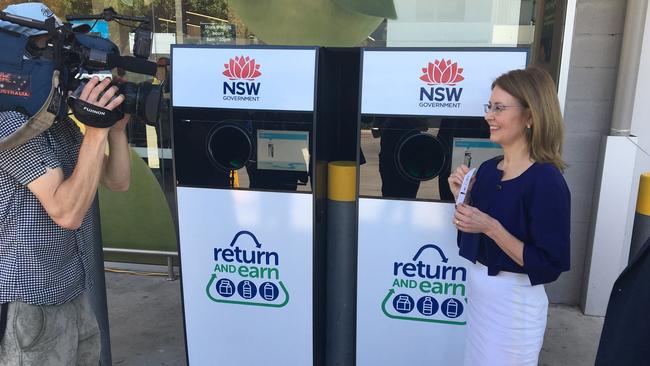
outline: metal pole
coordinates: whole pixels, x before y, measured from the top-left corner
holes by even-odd
[[[183,14],[183,0],[175,0],[175,4],[176,28],[176,44],[184,44],[184,37],[183,28],[184,23]]]
[[[103,251],[101,250],[102,246],[102,242],[99,209],[95,209],[96,214],[94,218],[98,228],[95,240],[96,246],[94,252],[94,258],[92,271],[95,279],[93,288],[88,294],[91,306],[95,313],[98,323],[100,334],[101,349],[100,358],[100,366],[108,366],[112,365],[109,325],[107,303],[105,279]],[[93,205],[98,208],[98,198],[96,197]]]
[[[136,249],[118,248],[104,247],[103,250],[106,253],[134,254],[147,255],[157,256],[178,257],[178,252],[167,251],[153,250],[144,250]]]
[[[650,237],[650,171],[641,175],[637,200],[636,212],[633,226],[629,260],[632,261],[648,238]]]
[[[347,162],[340,161],[329,163],[328,170],[327,236],[326,275],[326,333],[325,366],[354,366],[356,357],[356,305],[357,251],[357,224],[356,181],[357,171],[356,162]]]
[[[175,280],[175,276],[173,268],[173,264],[172,257],[170,256],[165,257],[167,258],[168,275],[167,280],[169,281],[173,281]]]
[[[168,277],[166,278],[170,281],[177,280],[173,269],[173,257],[178,257],[178,253],[169,251],[149,250],[132,249],[122,248],[110,248],[106,247],[102,249],[106,253],[134,254],[142,255],[163,256],[167,258],[167,270]]]

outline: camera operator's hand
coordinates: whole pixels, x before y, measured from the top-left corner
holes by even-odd
[[[113,110],[119,106],[124,100],[124,96],[120,94],[116,98],[115,96],[118,92],[118,86],[109,86],[111,82],[111,78],[105,78],[100,82],[98,77],[94,76],[88,81],[82,90],[79,99],[90,104],[109,110]],[[118,122],[119,123],[125,125],[124,119]],[[87,128],[94,128],[92,127],[87,125]]]
[[[124,132],[129,121],[130,121],[131,115],[132,114],[125,114],[124,117],[113,125],[110,130],[111,133]],[[113,81],[115,81],[118,83],[125,83],[129,80],[125,78],[120,76],[114,76]],[[124,98],[123,94],[118,97]],[[114,85],[112,88],[116,88]]]
[[[123,118],[117,122],[110,129],[110,133],[116,133],[120,132],[120,133],[125,131],[127,125],[130,120],[131,116],[131,114],[125,114]]]
[[[122,95],[117,95],[119,90],[117,86],[111,86],[111,79],[105,79],[100,82],[98,77],[95,76],[86,81],[81,91],[78,96],[69,98],[68,102],[75,116],[80,121],[86,126],[88,132],[94,135],[96,132],[101,131],[100,135],[106,135],[116,123],[124,117],[123,113],[117,108],[126,98]]]

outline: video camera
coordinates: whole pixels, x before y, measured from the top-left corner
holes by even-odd
[[[27,35],[0,28],[0,40],[6,50],[0,58],[0,78],[6,79],[8,87],[0,88],[0,110],[17,110],[33,116],[43,110],[43,105],[48,104],[47,110],[59,119],[67,114],[66,100],[76,115],[76,105],[86,103],[77,99],[74,95],[68,98],[68,91],[80,91],[90,74],[117,68],[141,74],[156,76],[157,64],[147,60],[150,55],[152,42],[152,34],[148,18],[118,15],[112,8],[106,8],[101,14],[84,16],[67,16],[68,21],[84,20],[129,21],[139,23],[135,28],[135,41],[133,49],[134,56],[121,56],[118,48],[112,41],[93,35],[80,32],[69,23],[61,23],[53,16],[41,21],[3,12],[0,12],[0,19],[20,26],[40,30],[43,35],[48,34],[47,46],[43,48],[33,47]],[[151,125],[157,125],[163,94],[162,83],[154,85],[150,80],[138,83],[113,81],[125,98],[116,114],[129,113],[144,123]],[[58,85],[53,85],[52,72],[58,73]],[[50,90],[55,88],[59,98],[53,98]],[[84,31],[91,29],[86,25]],[[25,90],[30,84],[32,89]],[[118,118],[112,114],[112,119]]]

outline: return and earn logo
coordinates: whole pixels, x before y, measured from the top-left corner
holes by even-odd
[[[280,254],[276,252],[262,249],[262,245],[251,231],[242,230],[237,233],[227,247],[215,247],[213,253],[215,264],[214,270],[209,279],[205,289],[207,297],[214,302],[241,305],[248,305],[280,308],[285,306],[289,301],[289,293],[280,277]],[[253,248],[241,247],[237,244],[241,237],[248,237],[250,242],[255,244]]]

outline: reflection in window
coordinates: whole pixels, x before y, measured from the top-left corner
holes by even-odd
[[[514,46],[531,43],[533,38],[533,26],[531,21],[533,13],[534,4],[533,0],[460,0],[456,1],[436,0],[395,0],[398,18],[394,20],[388,20],[387,43],[389,47],[405,46],[410,47],[457,47]]]

